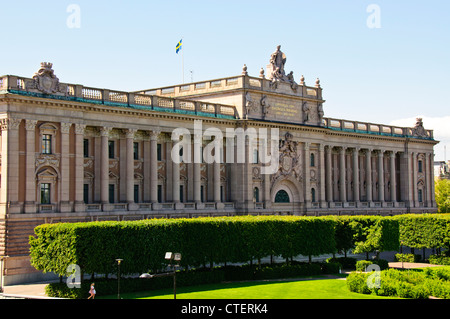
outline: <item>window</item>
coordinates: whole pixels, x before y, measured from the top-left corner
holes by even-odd
[[[158,185],[157,188],[157,197],[158,203],[161,203],[163,201],[162,198],[162,185]]]
[[[200,192],[201,202],[204,202],[204,187],[202,184],[200,187]]]
[[[89,157],[89,141],[88,139],[84,139],[83,142],[83,150],[84,156],[85,158]]]
[[[84,184],[83,187],[83,199],[85,204],[89,203],[89,184]]]
[[[41,204],[51,204],[50,193],[50,183],[42,183],[40,187],[41,199]]]
[[[313,187],[311,190],[311,201],[314,202],[316,201],[315,189]]]
[[[42,145],[42,153],[45,154],[52,154],[52,135],[48,134],[44,134],[43,136]]]
[[[257,164],[259,160],[258,155],[258,151],[259,150],[255,149],[253,151],[253,164]]]
[[[113,184],[109,184],[109,203],[114,203],[115,201],[115,185]]]
[[[114,159],[115,157],[115,142],[113,141],[108,141],[108,156],[110,159]]]
[[[180,202],[184,202],[184,198],[183,185],[180,185],[180,190],[179,188],[180,195],[179,193]]]
[[[139,158],[139,144],[138,142],[134,142],[133,145],[133,156],[134,160],[138,160]]]
[[[281,191],[278,191],[275,197],[275,203],[289,203],[290,201],[288,193],[284,190],[279,190]]]
[[[418,200],[421,204],[423,201],[423,191],[424,190],[420,189],[418,191]]]
[[[160,161],[162,160],[162,146],[161,144],[157,144],[157,160]]]
[[[224,190],[224,186],[221,185],[220,188],[220,201],[223,202],[224,202],[225,195]]]
[[[255,202],[259,202],[259,190],[256,186],[254,189],[254,200]]]
[[[135,183],[134,188],[134,202],[137,203],[139,202],[139,185],[136,185]]]
[[[310,156],[310,166],[313,167],[315,166],[315,157],[313,153],[311,153]]]
[[[423,172],[423,162],[424,161],[420,160],[418,162],[418,172],[421,173]]]

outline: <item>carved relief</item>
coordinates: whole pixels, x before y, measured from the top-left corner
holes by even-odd
[[[67,85],[61,84],[60,85],[59,80],[54,73],[54,71],[52,68],[52,63],[46,62],[41,62],[41,68],[35,73],[33,77],[33,81],[25,81],[25,89],[36,89],[46,94],[50,94],[59,92],[67,94]]]
[[[428,137],[428,134],[426,130],[424,129],[423,124],[422,118],[416,118],[416,123],[414,128],[412,128],[412,134],[413,136],[424,137]]]
[[[297,149],[298,143],[292,140],[293,136],[288,131],[285,135],[284,140],[280,140],[279,153],[279,168],[277,172],[272,176],[272,184],[279,176],[286,176],[290,175],[297,179],[298,181],[302,181],[302,177],[300,157],[300,153]]]

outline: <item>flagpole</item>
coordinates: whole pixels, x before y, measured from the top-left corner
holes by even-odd
[[[182,84],[184,84],[184,53],[183,42],[182,44],[182,49],[181,47],[182,53]],[[182,39],[183,41],[183,38]]]

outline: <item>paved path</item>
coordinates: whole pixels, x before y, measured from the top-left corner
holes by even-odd
[[[400,268],[409,269],[416,268],[435,267],[442,267],[442,265],[436,265],[425,263],[421,263],[397,262],[389,262],[389,267],[392,268]]]

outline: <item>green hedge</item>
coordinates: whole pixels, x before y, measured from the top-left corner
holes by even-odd
[[[342,247],[354,247],[360,251],[391,250],[398,248],[398,221],[389,217],[366,216],[319,217],[281,216],[242,216],[238,217],[224,217],[185,219],[159,219],[119,222],[99,222],[44,224],[35,228],[35,236],[30,236],[30,253],[32,265],[38,270],[64,275],[69,264],[78,264],[83,273],[117,274],[116,258],[124,259],[120,269],[123,274],[141,273],[163,269],[166,265],[163,257],[166,251],[178,252],[182,254],[181,266],[197,267],[228,262],[235,263],[244,263],[271,255],[291,258],[298,255],[311,256],[334,253]],[[348,236],[348,229],[352,231],[352,236]]]
[[[415,263],[420,262],[422,258],[420,255],[416,254],[411,254],[413,253],[408,254],[402,253],[397,253],[399,254],[395,254],[395,261],[400,262],[406,262]]]
[[[400,239],[402,245],[413,248],[445,248],[448,250],[450,247],[450,214],[422,214],[416,215],[412,214],[410,215],[401,215],[393,217],[399,221]]]
[[[445,299],[450,299],[450,268],[427,268],[422,271],[414,270],[403,270],[391,269],[380,271],[380,286],[371,288],[367,284],[368,277],[374,273],[362,273],[356,272],[349,275],[346,280],[347,286],[350,291],[366,294],[373,294],[381,296],[389,296],[405,298],[424,299],[432,296]]]

